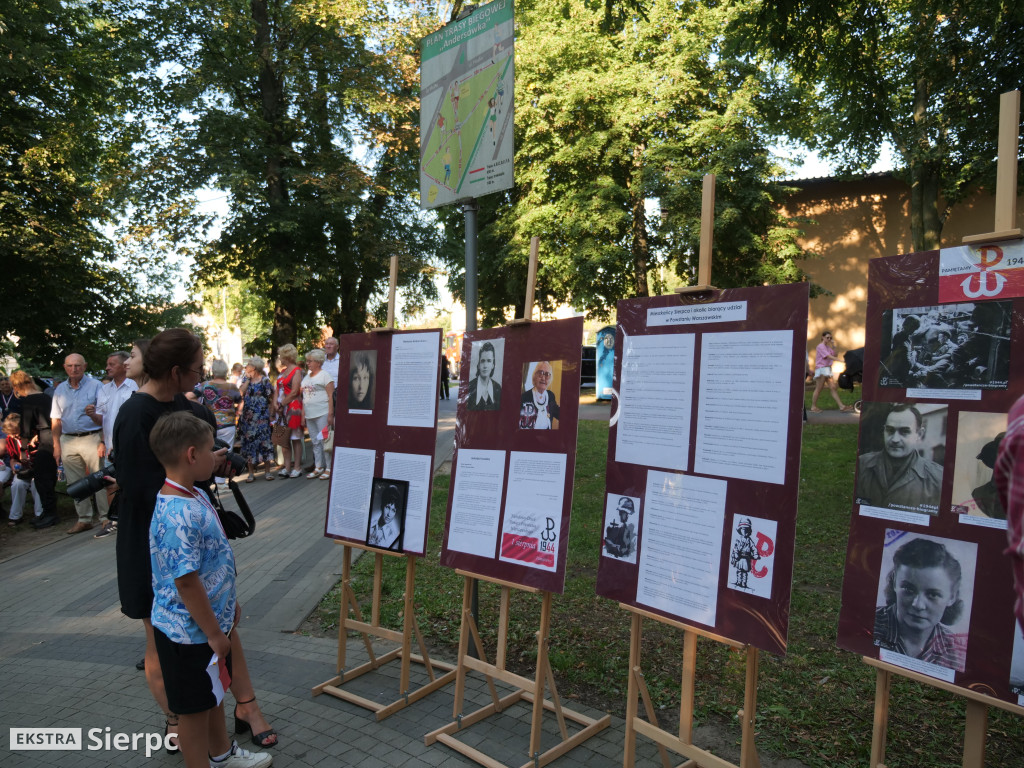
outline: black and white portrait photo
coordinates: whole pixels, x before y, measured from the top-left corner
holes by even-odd
[[[500,383],[502,376],[505,338],[472,342],[470,354],[471,377],[469,381],[467,395],[467,408],[471,411],[500,411],[502,392]]]
[[[369,521],[366,540],[368,545],[383,549],[402,551],[403,539],[408,493],[408,482],[374,477]]]
[[[978,544],[887,529],[885,537],[876,604],[873,641],[881,649],[911,659],[962,672],[966,662],[969,627]]]
[[[523,366],[523,391],[520,400],[520,410],[519,429],[552,430],[558,429],[560,417],[559,401],[562,364],[560,360],[530,362]]]
[[[957,439],[955,453],[952,505],[952,513],[1003,522],[999,524],[993,521],[992,526],[1005,527],[1006,514],[993,478],[996,458],[1007,427],[1007,415],[1003,413],[960,411],[958,418]]]
[[[637,497],[614,494],[607,494],[602,551],[602,555],[635,564],[637,560],[637,541],[639,516],[641,500]]]
[[[855,495],[858,504],[881,508],[938,515],[942,483],[948,408],[944,404],[864,403],[861,420],[860,448]]]
[[[944,389],[1006,389],[1008,385],[1012,304],[1008,301],[952,304],[929,307],[891,309],[883,312],[879,384],[884,387]]]
[[[377,350],[369,351],[353,351],[350,356],[349,374],[348,408],[350,413],[372,413],[374,405],[374,399],[377,368]]]

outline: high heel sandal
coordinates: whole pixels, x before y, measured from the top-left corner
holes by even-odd
[[[180,751],[180,747],[177,742],[178,738],[178,733],[169,731],[172,728],[176,728],[179,724],[177,715],[172,715],[165,718],[165,737],[164,741],[166,753],[173,755]],[[173,736],[176,744],[172,747],[167,737]]]
[[[258,734],[253,731],[251,739],[253,744],[264,749],[272,748],[278,744],[278,734],[272,727],[268,730]],[[251,703],[257,700],[254,697],[248,700],[236,702],[234,710],[234,730],[236,734],[242,734],[249,733],[253,730],[249,722],[239,717],[238,712],[238,706]],[[269,743],[264,743],[265,740],[273,737],[273,741]]]

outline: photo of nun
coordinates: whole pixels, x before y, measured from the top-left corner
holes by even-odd
[[[497,355],[494,344],[490,341],[485,341],[477,347],[478,343],[474,343],[473,353],[476,359],[476,376],[469,381],[467,404],[468,410],[479,411],[495,411],[500,410],[501,400],[501,385],[496,381]]]
[[[373,411],[376,359],[376,351],[364,352],[352,353],[350,365],[348,407],[350,411],[363,412]]]
[[[925,538],[914,538],[898,547],[893,557],[891,568],[885,578],[884,596],[885,604],[876,608],[873,636],[875,645],[882,649],[947,668],[963,672],[965,664],[968,634],[955,632],[952,628],[964,614],[965,602],[961,595],[962,573],[960,561],[952,555],[944,544]]]

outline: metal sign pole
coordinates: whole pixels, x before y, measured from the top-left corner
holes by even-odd
[[[465,250],[465,279],[466,331],[477,331],[477,300],[478,296],[477,281],[478,272],[477,259],[477,242],[478,230],[477,223],[478,203],[474,198],[463,203],[463,208],[465,219],[465,233],[466,237]]]

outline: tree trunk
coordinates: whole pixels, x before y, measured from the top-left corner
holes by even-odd
[[[932,152],[928,137],[928,117],[927,110],[930,88],[927,80],[922,76],[916,81],[914,98],[913,117],[915,136],[912,153],[909,158],[911,185],[910,214],[912,241],[912,250],[916,252],[939,249],[941,240],[942,221],[939,211],[939,195],[941,187],[940,163],[927,159]]]
[[[272,337],[274,344],[274,352],[279,347],[287,343],[295,344],[297,340],[297,327],[294,313],[291,308],[281,301],[275,303]]]
[[[632,230],[631,253],[633,264],[636,296],[649,297],[648,268],[650,254],[646,224],[646,210],[643,184],[641,183],[643,155],[645,148],[644,143],[639,143],[634,148],[629,186],[630,203],[632,218]]]
[[[251,8],[256,30],[254,42],[259,62],[258,84],[262,118],[265,124],[265,134],[263,138],[266,192],[269,212],[263,223],[269,231],[266,240],[272,264],[292,264],[290,239],[284,225],[288,218],[289,197],[284,174],[287,145],[283,123],[286,111],[283,80],[277,72],[273,30],[267,0],[252,0]],[[278,297],[275,302],[274,322],[272,334],[275,344],[295,343],[297,336],[294,300]],[[280,289],[284,286],[269,286]]]

